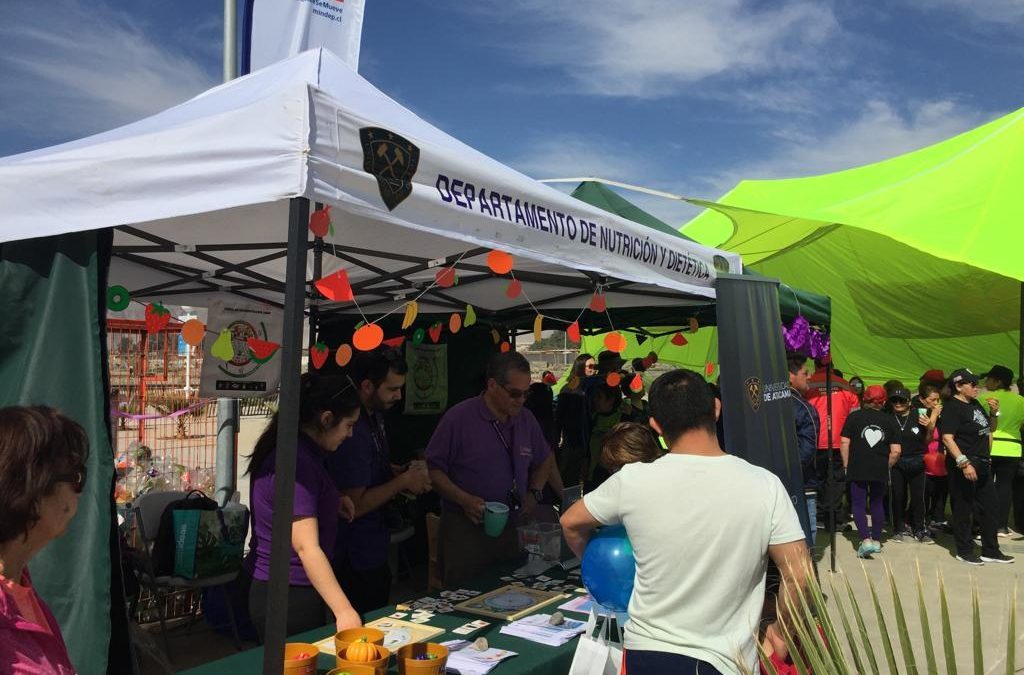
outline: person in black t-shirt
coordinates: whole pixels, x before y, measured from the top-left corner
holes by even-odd
[[[884,519],[883,504],[889,469],[894,465],[900,455],[899,430],[892,415],[886,413],[881,410],[887,399],[885,389],[877,384],[867,388],[864,394],[862,408],[850,413],[841,431],[840,452],[850,491],[852,512],[862,542],[856,554],[861,558],[870,558],[872,553],[881,552],[880,538]],[[867,505],[870,504],[871,530],[867,530]]]
[[[996,494],[991,472],[991,430],[994,426],[999,404],[994,407],[991,419],[977,400],[979,378],[968,369],[960,369],[953,372],[950,378],[950,387],[954,394],[944,405],[939,424],[941,440],[947,451],[947,467],[949,472],[953,525],[957,548],[957,559],[970,565],[982,565],[986,562],[999,563],[1012,563],[1014,558],[1000,552],[997,539]],[[979,518],[981,531],[982,549],[980,557],[974,554],[974,544],[971,534],[971,518],[976,511]]]
[[[929,419],[910,407],[911,393],[905,388],[896,388],[889,394],[889,404],[899,431],[901,454],[891,471],[890,508],[894,533],[891,540],[896,543],[902,542],[905,536],[913,536],[923,543],[934,543],[925,527],[924,517],[925,497],[925,470],[924,455]],[[910,520],[908,525],[906,517],[909,513]]]

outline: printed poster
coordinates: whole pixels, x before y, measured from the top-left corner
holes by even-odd
[[[416,345],[407,342],[405,354],[408,367],[405,397],[405,414],[416,415],[435,415],[443,413],[447,407],[448,387],[447,358],[447,345],[422,344]]]
[[[269,305],[227,297],[214,299],[209,306],[204,356],[201,374],[200,395],[204,397],[232,397],[237,398],[272,394],[277,391],[280,380],[280,349],[283,333],[283,316],[280,310]]]

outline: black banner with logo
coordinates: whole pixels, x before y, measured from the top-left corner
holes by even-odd
[[[803,480],[794,420],[778,302],[778,281],[734,275],[720,275],[716,283],[720,376],[722,396],[722,415],[727,451],[752,463],[767,468],[779,476],[797,509],[803,527],[808,531],[807,513],[803,493]]]

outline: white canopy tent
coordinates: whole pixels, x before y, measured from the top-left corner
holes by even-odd
[[[608,214],[535,181],[483,155],[422,120],[383,94],[328,52],[314,50],[209,91],[185,103],[141,121],[88,138],[0,160],[0,242],[116,227],[109,282],[126,286],[137,299],[151,298],[181,305],[206,306],[214,294],[226,292],[283,306],[285,314],[274,533],[288,532],[292,502],[301,324],[313,279],[345,266],[363,310],[372,316],[397,308],[412,294],[430,286],[438,266],[455,264],[463,279],[454,288],[432,288],[420,301],[422,312],[450,312],[471,303],[486,316],[529,308],[579,310],[596,288],[606,289],[608,308],[663,307],[669,310],[713,303],[715,279],[720,272],[740,273],[739,256],[695,244]],[[483,256],[493,247],[512,253],[525,296],[510,300],[503,291],[508,281],[489,272]],[[286,607],[289,537],[275,535],[270,600],[277,607]],[[280,668],[285,629],[283,611],[271,616],[264,664],[268,673]],[[307,228],[310,201],[333,206],[334,233],[314,242]],[[324,253],[307,263],[310,247]],[[349,312],[351,303],[333,308]]]

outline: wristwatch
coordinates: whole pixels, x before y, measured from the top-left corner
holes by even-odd
[[[537,489],[532,489],[528,491],[533,497],[537,503],[543,502],[544,494],[543,490]]]

